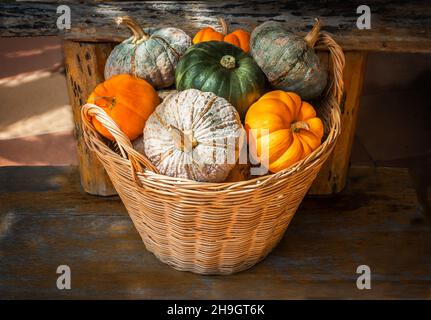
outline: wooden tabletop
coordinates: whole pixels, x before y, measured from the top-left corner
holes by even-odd
[[[159,261],[145,248],[118,197],[103,198],[87,195],[80,190],[78,170],[73,167],[2,167],[0,171],[0,298],[58,298],[181,299],[197,299],[214,298],[232,299],[371,298],[431,298],[431,224],[424,217],[407,171],[402,169],[352,168],[347,189],[343,194],[328,198],[306,198],[293,220],[280,244],[265,260],[249,270],[230,276],[203,276],[176,271]],[[356,270],[359,265],[368,265],[371,270],[371,290],[358,290],[356,286]],[[68,265],[71,269],[71,290],[58,290],[56,286],[58,265]]]
[[[132,15],[145,27],[175,26],[183,29],[191,35],[201,28],[209,25],[216,26],[218,17],[224,17],[230,25],[232,30],[240,27],[251,31],[256,25],[268,20],[276,20],[284,23],[287,28],[303,33],[310,30],[315,18],[320,17],[324,24],[323,29],[333,34],[336,41],[346,50],[417,52],[431,52],[431,7],[428,0],[397,1],[383,0],[365,2],[369,6],[371,13],[371,29],[359,30],[356,23],[362,12],[357,13],[357,7],[365,3],[357,0],[339,1],[272,1],[250,0],[224,1],[218,0],[196,1],[144,1],[140,2],[90,1],[63,1],[8,2],[0,4],[0,36],[35,36],[60,35],[66,39],[91,42],[121,41],[130,35],[125,28],[116,26],[114,18],[125,14]],[[58,5],[68,5],[71,12],[71,28],[67,30],[57,30],[57,20],[63,11],[57,12]]]

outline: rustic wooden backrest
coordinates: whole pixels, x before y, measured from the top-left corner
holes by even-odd
[[[367,1],[338,1],[334,3],[322,1],[273,1],[251,0],[229,1],[159,1],[143,2],[87,1],[51,1],[20,3],[0,3],[0,36],[37,36],[62,34],[65,39],[78,41],[91,42],[122,41],[127,35],[123,28],[118,28],[113,19],[125,13],[133,15],[143,26],[159,27],[169,25],[180,27],[190,34],[194,34],[198,29],[208,25],[217,25],[217,18],[223,16],[233,29],[240,27],[251,30],[258,24],[270,19],[284,22],[288,28],[304,32],[310,29],[315,17],[321,17],[324,23],[323,29],[333,35],[335,40],[346,50],[398,51],[405,52],[431,52],[431,40],[429,36],[431,29],[431,7],[427,0],[398,2],[385,0],[368,2],[371,13],[371,30],[359,30],[355,24],[361,13],[357,13],[357,7]],[[57,29],[56,22],[60,14],[56,12],[59,5],[68,5],[71,10],[71,29],[62,31]]]

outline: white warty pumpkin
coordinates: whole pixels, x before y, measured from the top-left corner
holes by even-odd
[[[169,95],[156,109],[147,121],[144,130],[144,146],[146,156],[157,168],[161,174],[198,181],[215,182],[220,182],[224,181],[235,164],[238,157],[238,151],[243,144],[244,131],[237,111],[228,101],[209,92],[202,92],[193,88]]]

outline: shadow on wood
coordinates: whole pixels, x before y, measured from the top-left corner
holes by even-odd
[[[134,299],[292,299],[311,298],[376,299],[418,299],[431,297],[431,225],[423,218],[407,169],[371,168],[352,168],[347,189],[342,193],[331,198],[314,197],[305,199],[280,243],[265,260],[249,270],[230,276],[202,276],[176,271],[159,261],[146,250],[123,206],[117,196],[104,198],[91,196],[80,190],[77,168],[57,167],[10,167],[0,169],[0,296],[4,299],[28,298],[73,299],[81,298]],[[56,267],[63,264],[70,266],[72,277],[72,290],[59,291],[56,287]],[[372,273],[372,290],[358,290],[356,286],[356,268],[361,264],[369,265]]]

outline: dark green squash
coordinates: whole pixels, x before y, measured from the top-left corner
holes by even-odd
[[[266,22],[255,28],[251,35],[250,42],[250,53],[267,77],[272,87],[286,91],[292,91],[298,94],[305,100],[315,98],[321,94],[327,83],[327,70],[321,65],[320,61],[313,48],[317,40],[320,29],[320,20],[316,19],[316,23],[313,28],[305,38],[299,36],[284,28],[281,23],[272,21]]]
[[[191,46],[177,64],[175,77],[177,90],[183,90],[193,88],[206,92],[212,92],[218,96],[226,99],[236,108],[243,120],[246,112],[251,104],[257,100],[264,92],[265,86],[265,76],[253,59],[239,48],[226,42],[214,41],[208,41]]]

